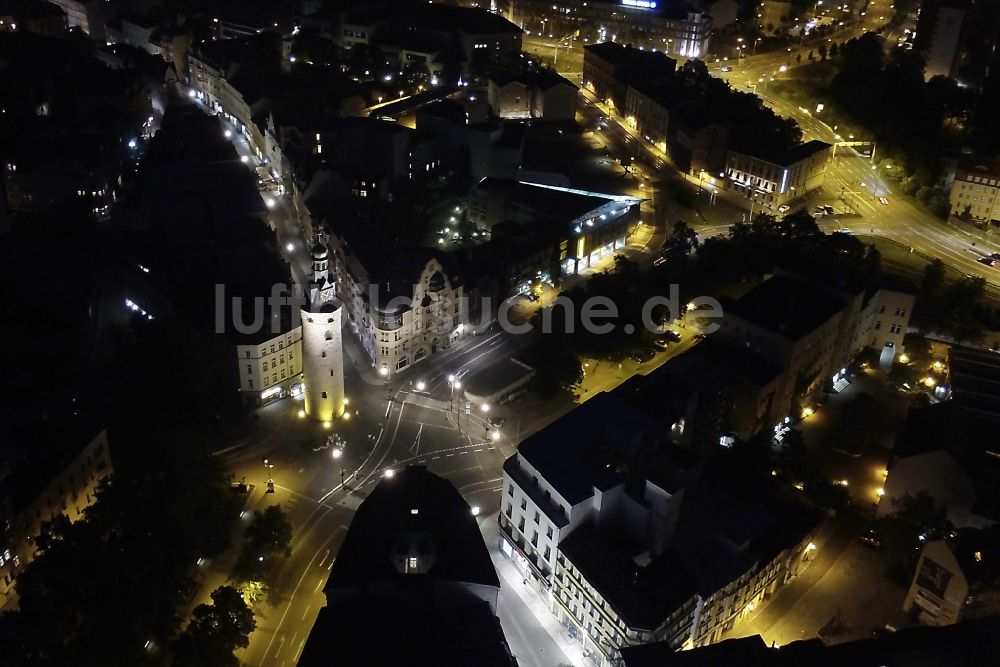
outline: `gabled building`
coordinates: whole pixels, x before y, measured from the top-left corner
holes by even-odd
[[[561,76],[550,70],[537,70],[539,71],[517,73],[500,71],[490,74],[488,81],[488,101],[493,112],[497,117],[522,119],[529,118],[559,121],[573,121],[575,117],[577,87]]]
[[[344,662],[385,667],[392,665],[475,665],[483,667],[512,667],[516,666],[496,615],[500,583],[473,512],[452,483],[420,467],[410,467],[382,479],[358,507],[331,567],[324,591],[326,602],[308,636],[297,664],[303,667],[322,667]]]
[[[995,530],[963,529],[946,538],[927,542],[922,549],[916,571],[903,605],[904,611],[914,614],[922,624],[936,626],[953,624],[977,618],[996,615],[1000,610],[1000,537]]]

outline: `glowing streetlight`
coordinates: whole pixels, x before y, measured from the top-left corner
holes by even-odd
[[[480,407],[481,411],[485,413],[489,411],[490,407],[488,403],[482,403]]]
[[[416,389],[419,391],[424,391],[426,387],[426,386],[425,382],[421,380],[416,383]]]
[[[343,454],[343,450],[339,447],[332,449],[332,457],[335,459],[339,459],[341,458]]]
[[[286,244],[286,250],[289,252],[293,251],[294,247],[294,245],[290,242]]]
[[[332,422],[330,421],[324,421],[323,426],[326,429],[328,429],[332,427]]]
[[[382,475],[386,478],[393,478],[396,472],[392,469],[386,469]]]

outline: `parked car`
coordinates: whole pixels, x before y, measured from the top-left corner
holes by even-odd
[[[664,337],[661,337],[654,340],[654,345],[661,349],[666,349],[672,341]]]
[[[881,540],[874,529],[869,528],[861,535],[860,540],[861,543],[866,546],[873,549],[879,549],[881,546]]]
[[[778,207],[778,212],[783,214],[790,210],[790,207],[787,205],[782,205]]]
[[[652,348],[643,348],[631,354],[629,358],[637,363],[643,363],[655,358],[656,350]]]
[[[720,68],[720,71],[725,72],[730,72],[732,71],[732,67],[727,65],[725,65]]]
[[[674,331],[666,331],[662,337],[672,342],[677,343],[681,341],[681,337],[680,334]]]
[[[991,256],[985,256],[977,259],[978,262],[985,265],[990,267],[994,267],[997,263],[997,259],[995,259]]]
[[[885,197],[883,196],[878,198],[879,202],[884,205],[889,205],[889,200]]]

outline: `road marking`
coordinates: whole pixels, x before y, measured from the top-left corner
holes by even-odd
[[[306,620],[305,619],[308,613],[311,608],[311,605],[307,605],[304,612],[302,616],[302,620]]]
[[[316,588],[314,589],[314,593],[319,592],[319,591],[323,585],[323,579],[324,578],[320,577],[317,584]]]
[[[276,627],[276,631],[281,627],[287,614],[293,600],[304,580],[308,571],[312,566],[320,552],[320,550],[326,547],[340,531],[341,527],[338,527],[327,539],[313,555],[308,564],[304,570],[290,596]],[[259,665],[263,667],[268,653],[274,640],[274,634],[271,638],[264,652],[263,657]],[[332,511],[328,509],[327,512]]]
[[[326,557],[330,555],[330,551],[331,550],[327,549],[322,560],[317,564],[321,566],[325,563]]]
[[[296,653],[294,659],[297,663],[300,657],[306,641],[306,638],[303,638],[300,642]]]

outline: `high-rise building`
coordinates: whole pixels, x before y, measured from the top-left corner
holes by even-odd
[[[969,10],[961,3],[954,3],[941,5],[937,10],[937,15],[933,26],[929,49],[927,53],[925,75],[927,79],[937,76],[954,77],[957,72],[965,36],[968,26]]]

